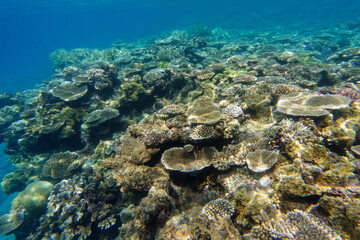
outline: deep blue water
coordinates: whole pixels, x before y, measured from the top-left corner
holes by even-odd
[[[332,25],[359,17],[360,11],[360,1],[352,0],[337,1],[333,0],[294,1],[280,0],[273,1],[257,0],[248,1],[222,0],[191,0],[111,0],[105,1],[91,0],[87,1],[53,0],[13,0],[8,2],[1,0],[0,5],[0,27],[1,31],[0,46],[0,74],[1,92],[6,91],[11,92],[33,88],[35,83],[41,82],[51,75],[52,64],[48,57],[50,53],[59,48],[71,49],[76,48],[109,48],[115,40],[130,41],[192,24],[204,23],[213,26],[218,26],[228,28],[262,28],[279,26],[287,28],[296,28],[313,27],[321,25]]]
[[[6,1],[0,0],[0,92],[14,92],[36,87],[34,85],[50,77],[52,73],[52,64],[49,58],[49,54],[60,47],[69,50],[75,48],[110,48],[112,43],[119,39],[125,41],[131,41],[194,24],[206,24],[212,27],[251,29],[262,29],[278,27],[288,29],[304,29],[316,27],[331,27],[360,17],[360,0],[344,0],[340,1],[330,0],[278,0],[274,1],[258,0],[247,1],[223,0],[138,0],[80,1],[62,0],[16,0]],[[6,212],[12,199],[0,192],[0,215]],[[6,161],[6,156],[2,154],[0,158],[0,179],[12,168]],[[4,151],[1,145],[0,154]]]

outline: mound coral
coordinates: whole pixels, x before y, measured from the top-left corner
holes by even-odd
[[[25,209],[26,213],[35,218],[39,218],[45,211],[48,200],[47,199],[53,186],[53,184],[49,182],[45,181],[38,181],[28,185],[23,191],[19,193],[17,197],[13,200],[12,205],[12,209]]]

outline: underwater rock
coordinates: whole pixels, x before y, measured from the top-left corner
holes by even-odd
[[[175,147],[164,151],[164,152],[161,158],[161,162],[165,167],[166,169],[171,170],[183,172],[192,172],[200,170],[207,167],[211,165],[214,158],[218,152],[214,147],[205,147],[198,150],[189,152],[187,147],[185,149],[181,147]]]
[[[270,151],[262,149],[263,150],[257,150],[253,152],[248,153],[246,156],[246,162],[249,169],[255,172],[261,172],[265,171],[269,169],[277,163],[279,152],[277,151]]]
[[[330,56],[325,60],[329,61],[342,62],[348,61],[352,59],[359,59],[360,57],[360,49],[359,47],[356,47],[352,48],[344,49]]]
[[[283,178],[277,186],[277,190],[280,195],[292,197],[298,196],[305,197],[310,196],[321,195],[322,191],[322,190],[319,186],[305,183],[305,182],[300,175],[296,175],[294,176],[287,176]]]
[[[302,92],[298,93],[293,93],[281,96],[277,104],[277,111],[288,115],[295,116],[309,116],[316,117],[323,116],[329,114],[328,110],[339,109],[343,108],[348,107],[351,101],[349,98],[339,95],[315,95],[307,93]]]

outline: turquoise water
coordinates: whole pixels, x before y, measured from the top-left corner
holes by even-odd
[[[259,32],[270,29],[305,30],[319,27],[326,28],[334,28],[347,21],[354,20],[360,17],[360,1],[352,0],[337,1],[333,0],[323,0],[287,1],[283,0],[271,1],[260,0],[244,1],[224,0],[220,1],[188,0],[182,1],[172,0],[131,0],[75,1],[67,0],[59,1],[55,0],[33,1],[17,0],[19,1],[0,2],[0,27],[1,31],[0,44],[0,91],[13,93],[34,88],[43,81],[50,78],[54,71],[49,55],[57,49],[92,48],[104,49],[110,48],[116,40],[127,42],[158,35],[164,32],[179,29],[186,29],[195,24],[205,24],[213,28],[255,30]],[[4,145],[0,145],[0,177],[14,170],[3,153]],[[7,213],[13,196],[7,196],[0,190],[0,215]],[[12,239],[12,237],[4,237],[3,239]]]

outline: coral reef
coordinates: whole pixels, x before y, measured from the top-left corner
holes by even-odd
[[[6,143],[5,152],[16,169],[4,177],[1,185],[6,194],[20,192],[9,212],[0,218],[0,233],[15,234],[17,239],[278,239],[360,239],[360,148],[359,56],[358,33],[352,32],[353,24],[349,23],[335,29],[309,29],[291,34],[280,28],[262,35],[249,31],[228,30],[201,25],[195,26],[189,31],[180,30],[130,43],[116,41],[111,49],[92,49],[57,50],[51,55],[56,73],[39,88],[14,94],[0,94],[0,141]]]

